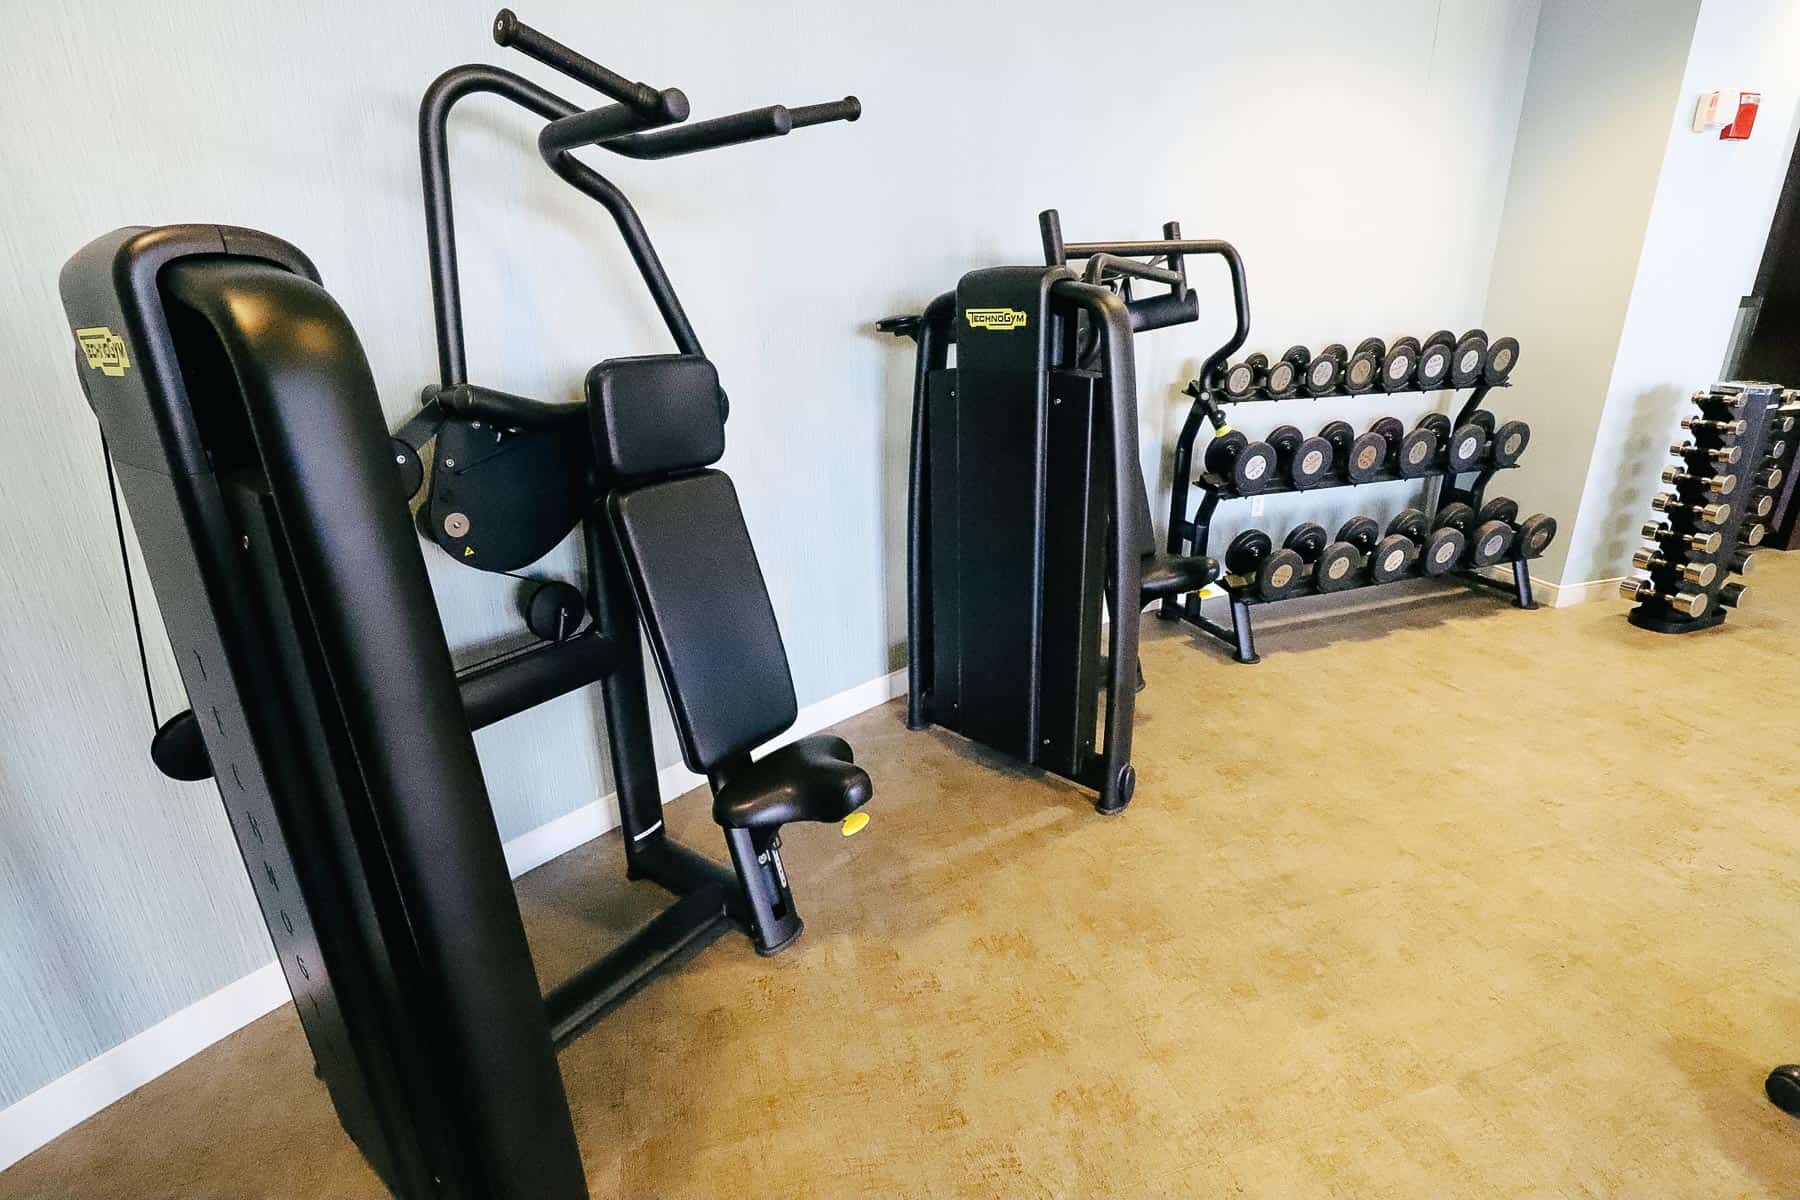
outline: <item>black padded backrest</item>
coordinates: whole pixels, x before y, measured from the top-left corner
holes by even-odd
[[[735,755],[746,753],[786,729],[797,717],[797,703],[779,629],[732,482],[724,473],[708,470],[610,493],[607,508],[631,575],[689,768],[702,774]]]
[[[585,381],[596,462],[614,478],[635,479],[703,468],[719,460],[724,450],[723,406],[716,370],[706,358],[696,355],[661,355],[607,360],[592,368]]]

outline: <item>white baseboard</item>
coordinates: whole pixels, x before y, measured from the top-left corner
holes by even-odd
[[[0,1111],[0,1171],[199,1052],[292,999],[285,980],[276,962],[270,962],[78,1067]],[[514,878],[618,826],[617,798],[612,794],[505,842],[507,867]],[[801,709],[792,728],[769,747],[783,746],[905,693],[906,671],[902,669],[851,688]],[[706,782],[678,763],[659,772],[659,789],[665,803]]]
[[[1561,584],[1532,575],[1533,594],[1542,594],[1541,602],[1549,607],[1560,608],[1617,595],[1623,576],[1571,584]],[[1483,573],[1493,579],[1510,585],[1513,578],[1511,564],[1497,564],[1483,569]]]
[[[242,1027],[292,1000],[278,964],[272,961],[78,1067],[0,1111],[0,1171],[9,1166],[87,1118]]]

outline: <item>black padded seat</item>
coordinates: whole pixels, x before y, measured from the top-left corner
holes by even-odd
[[[827,734],[807,737],[775,751],[731,776],[716,792],[713,812],[716,822],[725,828],[758,829],[802,821],[825,822],[840,821],[865,805],[873,795],[869,774],[854,764],[851,746],[842,738]]]
[[[1221,570],[1218,560],[1210,556],[1183,556],[1157,555],[1146,559],[1140,582],[1141,607],[1166,597],[1181,595],[1201,589],[1220,578]]]
[[[646,629],[667,693],[687,766],[696,773],[707,773],[782,733],[796,719],[797,707],[787,660],[774,613],[731,480],[720,471],[706,471],[609,494],[607,505],[644,615]]]

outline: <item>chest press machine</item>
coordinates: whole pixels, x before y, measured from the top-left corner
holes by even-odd
[[[192,708],[160,728],[156,760],[167,772],[216,781],[316,1063],[346,1129],[397,1196],[569,1199],[588,1195],[554,1051],[659,969],[734,921],[764,955],[790,946],[802,928],[779,852],[783,824],[858,818],[873,789],[842,738],[810,736],[753,760],[751,752],[791,726],[798,710],[781,636],[730,478],[712,466],[723,454],[726,400],[633,209],[620,190],[567,152],[591,144],[641,159],[696,152],[858,115],[856,100],[792,110],[777,106],[684,127],[686,97],[625,80],[501,13],[494,34],[615,101],[586,112],[496,67],[459,67],[435,83],[420,114],[443,384],[428,391],[426,410],[391,441],[357,335],[300,250],[263,232],[211,225],[122,228],[87,245],[63,268],[61,295],[77,341],[78,372],[135,527]],[[610,211],[681,352],[602,362],[588,374],[585,403],[552,405],[466,383],[442,122],[459,96],[495,92],[544,117],[543,158]],[[542,995],[474,748],[472,731],[594,682],[600,684],[630,876],[656,881],[679,898],[618,948]],[[460,673],[454,671],[405,498],[425,483],[419,447],[436,434],[435,478],[421,518],[458,560],[502,572],[534,560],[580,524],[587,550],[585,609],[536,646]],[[688,767],[708,778],[733,869],[674,842],[661,822],[639,630],[649,639]]]
[[[1187,256],[1221,255],[1231,272],[1236,323],[1232,338],[1208,360],[1208,369],[1228,358],[1248,334],[1248,302],[1241,259],[1227,242],[1183,239],[1177,224],[1167,223],[1161,240],[1065,244],[1055,209],[1039,215],[1046,265],[976,269],[917,315],[885,319],[878,328],[917,341],[908,498],[909,728],[939,725],[1095,790],[1101,813],[1122,812],[1136,787],[1131,751],[1138,668],[1138,613],[1151,602],[1199,590],[1219,577],[1219,564],[1212,557],[1159,555],[1140,461],[1133,337],[1139,332],[1197,321],[1200,305],[1184,269]],[[1134,297],[1133,284],[1167,290]]]

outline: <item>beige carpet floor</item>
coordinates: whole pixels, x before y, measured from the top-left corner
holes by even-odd
[[[1718,631],[1678,639],[1628,627],[1619,601],[1522,614],[1484,595],[1438,588],[1362,613],[1293,613],[1262,632],[1263,664],[1240,667],[1179,631],[1150,622],[1138,732],[1139,794],[1123,818],[1099,818],[1083,795],[940,732],[907,733],[894,703],[843,725],[878,784],[872,826],[850,841],[830,827],[795,827],[786,844],[808,932],[789,954],[765,962],[733,935],[657,982],[564,1052],[562,1063],[594,1195],[645,1197],[1766,1197],[1800,1195],[1800,1127],[1761,1097],[1767,1067],[1800,1056],[1800,806],[1792,779],[1800,680],[1800,556],[1763,555],[1751,606]],[[360,1197],[380,1194],[315,1083],[297,1022],[285,1008],[217,1045],[0,1175],[4,1197]],[[621,882],[611,836],[531,874],[520,886],[545,979],[564,975],[648,911],[656,898]],[[700,796],[670,807],[677,835],[723,857]]]

